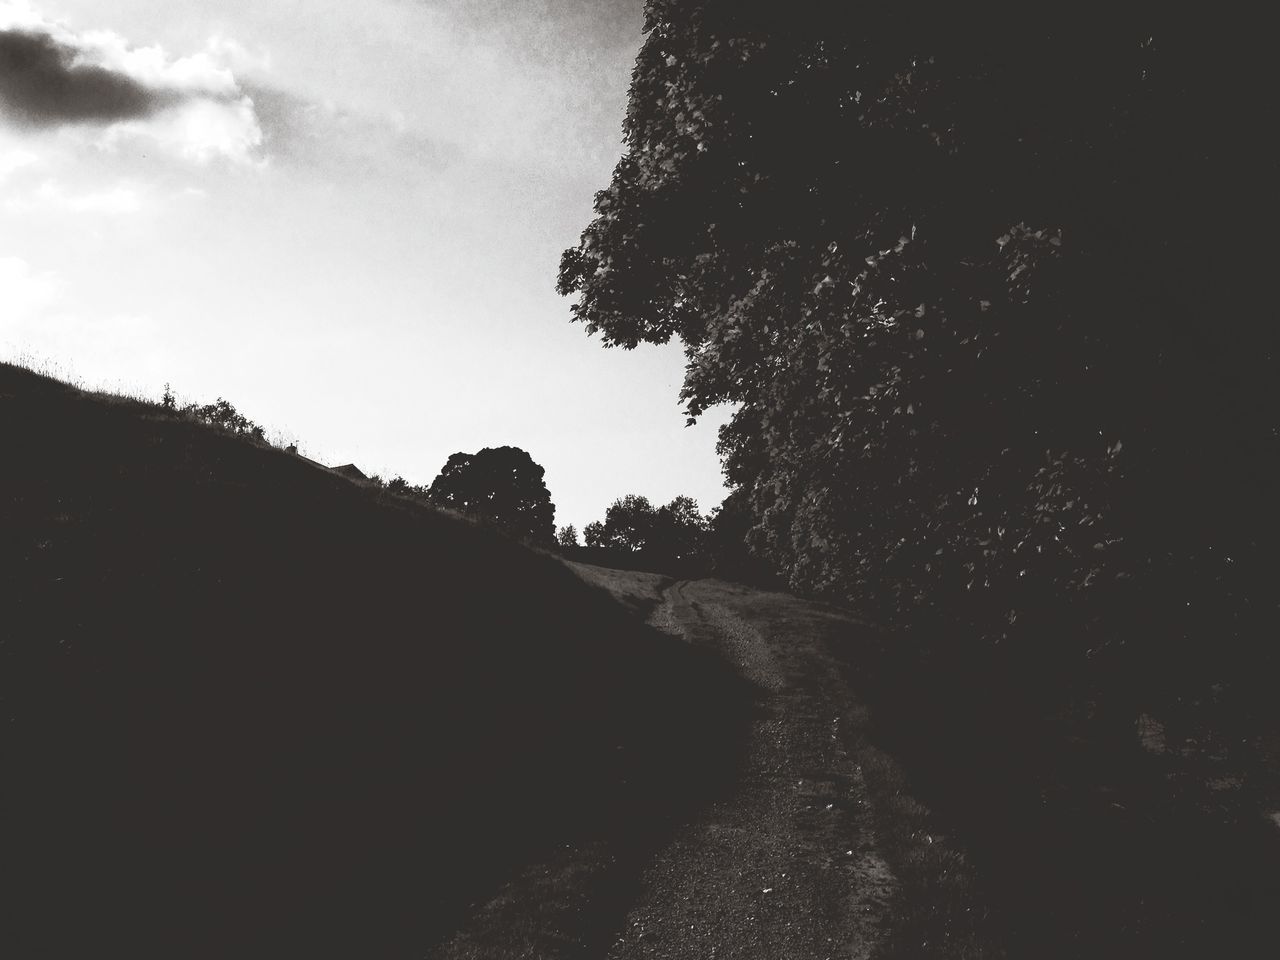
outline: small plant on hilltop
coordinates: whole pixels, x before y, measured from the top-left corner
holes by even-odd
[[[249,420],[237,411],[229,401],[219,397],[214,403],[204,405],[190,404],[183,408],[183,413],[196,420],[241,436],[246,436],[265,443],[265,432],[261,426]]]
[[[420,500],[429,500],[429,490],[428,486],[411,484],[401,476],[397,476],[386,483],[386,490],[390,493],[400,496]]]

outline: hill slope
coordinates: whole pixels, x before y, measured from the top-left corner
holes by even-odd
[[[0,743],[6,775],[2,868],[20,895],[7,901],[0,936],[9,955],[253,956],[292,955],[420,956],[444,935],[471,900],[496,887],[515,864],[584,830],[627,831],[638,848],[656,843],[687,806],[709,797],[734,758],[715,745],[732,739],[737,686],[707,659],[642,625],[559,563],[458,518],[354,484],[280,451],[246,442],[143,403],[93,395],[0,363]]]

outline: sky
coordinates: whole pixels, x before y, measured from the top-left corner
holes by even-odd
[[[544,466],[559,525],[589,523],[625,493],[642,493],[658,504],[688,493],[708,512],[725,494],[713,445],[727,411],[712,411],[688,429],[677,398],[684,362],[679,346],[607,349],[569,320],[569,302],[554,292],[560,251],[575,244],[618,157],[631,66],[642,39],[640,0],[0,0],[0,359],[17,359],[90,386],[158,398],[168,382],[181,402],[228,398],[242,413],[319,461],[429,484],[452,452],[518,445]]]

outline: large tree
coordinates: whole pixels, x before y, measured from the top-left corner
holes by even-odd
[[[682,339],[689,357],[682,397],[692,418],[719,401],[739,405],[719,444],[727,477],[751,508],[750,542],[799,589],[850,598],[887,615],[909,610],[964,622],[994,640],[1026,636],[1092,652],[1129,632],[1189,633],[1185,607],[1163,598],[1192,589],[1203,629],[1236,634],[1262,613],[1266,541],[1278,528],[1268,491],[1277,476],[1277,330],[1258,298],[1260,249],[1248,242],[1265,181],[1259,132],[1267,59],[1248,47],[1248,29],[1217,37],[1168,10],[1046,21],[1043,11],[987,13],[953,5],[923,17],[909,4],[862,4],[842,28],[841,4],[650,0],[624,128],[627,148],[578,245],[562,256],[559,291],[577,296],[572,315],[611,346]]]
[[[678,495],[670,502],[657,509],[651,533],[646,545],[648,549],[665,558],[675,561],[688,561],[702,556],[705,552],[709,521],[700,513],[696,500],[686,495]]]
[[[487,519],[515,537],[550,544],[554,538],[554,507],[544,480],[544,468],[535,463],[528,453],[518,447],[505,446],[497,448],[485,448],[474,454],[454,453],[430,486],[429,496],[433,501],[471,515]]]
[[[616,500],[607,508],[604,520],[586,526],[587,545],[630,551],[645,551],[655,559],[688,561],[704,553],[708,522],[700,513],[696,501],[687,495],[678,495],[670,502],[656,509],[644,495],[630,494]]]
[[[590,545],[630,551],[642,550],[649,541],[656,519],[656,511],[648,498],[642,495],[629,494],[616,500],[607,508],[604,522],[598,527],[589,526],[593,533],[594,544],[589,541]]]

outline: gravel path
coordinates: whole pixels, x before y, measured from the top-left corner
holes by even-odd
[[[683,829],[646,871],[643,894],[629,914],[609,958],[791,958],[867,958],[878,937],[879,923],[894,886],[892,875],[875,850],[862,774],[843,746],[841,723],[858,723],[861,713],[843,685],[836,666],[810,631],[779,632],[742,617],[733,600],[742,593],[710,580],[673,584],[650,622],[661,629],[682,634],[688,642],[718,650],[761,690],[761,709],[752,726],[744,775],[735,795]]]
[[[529,866],[473,912],[467,924],[432,956],[450,960],[581,960],[651,958],[678,960],[813,960],[868,958],[880,937],[882,921],[896,885],[890,870],[877,853],[862,771],[844,747],[866,716],[844,685],[824,643],[851,627],[847,620],[803,601],[708,580],[684,581],[665,586],[655,577],[652,583],[609,583],[609,589],[643,588],[661,596],[648,624],[727,661],[757,692],[739,778],[731,791],[675,828],[663,845],[633,863],[617,838],[566,844],[557,857]],[[609,572],[614,582],[628,575]]]

